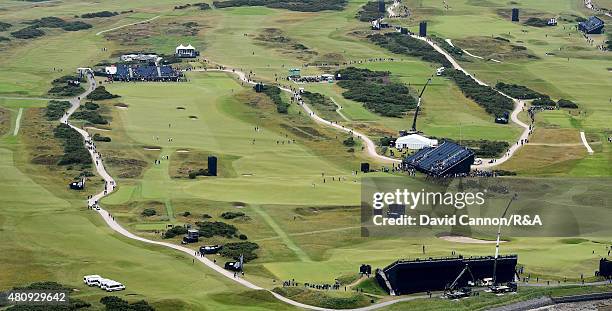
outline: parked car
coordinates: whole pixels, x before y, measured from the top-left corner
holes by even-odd
[[[110,281],[112,282],[107,283],[105,289],[108,292],[118,291],[125,290],[125,286],[122,283],[114,281]]]
[[[102,277],[99,275],[87,275],[83,277],[83,282],[89,286],[98,286]]]

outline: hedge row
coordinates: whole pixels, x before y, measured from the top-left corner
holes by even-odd
[[[379,12],[378,7],[378,1],[370,1],[366,3],[366,4],[362,6],[361,10],[357,13],[356,18],[361,21],[364,22],[368,22],[384,17],[384,13]]]
[[[107,91],[104,86],[99,86],[93,91],[87,95],[87,99],[94,100],[103,100],[117,98],[121,96],[115,95]]]
[[[276,86],[274,86],[264,85],[263,88],[262,92],[268,96],[274,103],[276,106],[278,114],[279,113],[287,114],[288,112],[289,104],[282,100],[281,95],[281,89]]]
[[[407,55],[421,58],[422,60],[439,64],[446,67],[452,67],[451,63],[426,42],[412,37],[408,35],[404,35],[400,33],[395,32],[391,33],[381,34],[376,34],[368,36],[369,39],[376,44],[389,50],[394,53]]]
[[[56,120],[61,118],[71,106],[70,102],[65,101],[61,101],[51,100],[48,104],[45,110],[45,117],[49,120]]]
[[[502,82],[498,82],[495,86],[495,88],[511,97],[521,99],[533,99],[542,97],[546,95],[544,95],[528,88],[528,87],[520,85],[514,84],[507,84]]]
[[[491,87],[478,84],[475,80],[463,72],[458,70],[449,69],[445,73],[452,78],[465,96],[473,100],[482,107],[489,113],[496,116],[501,116],[512,110],[514,105],[512,100],[500,94]]]
[[[334,10],[339,11],[343,10],[347,3],[347,0],[229,0],[225,1],[213,1],[213,5],[217,8],[237,7],[244,6],[264,6],[272,8],[280,8],[293,11],[310,12],[317,12],[327,10]]]
[[[84,145],[82,136],[75,130],[66,124],[62,123],[57,126],[54,130],[54,137],[55,137],[61,140],[64,148],[64,153],[57,164],[60,165],[67,165],[76,164],[89,165],[92,163],[90,155]]]

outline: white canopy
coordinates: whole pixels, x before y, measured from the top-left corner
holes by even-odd
[[[417,150],[427,147],[433,147],[438,145],[438,141],[434,139],[430,139],[420,135],[416,134],[413,134],[401,137],[396,140],[395,145],[397,149],[403,149],[405,148]]]
[[[109,67],[105,67],[105,72],[106,74],[110,74],[112,75],[116,74],[117,70],[117,67],[113,66],[107,66]]]

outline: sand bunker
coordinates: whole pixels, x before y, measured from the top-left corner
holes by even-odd
[[[161,147],[155,146],[147,146],[143,147],[144,150],[153,151],[157,151],[161,150]]]
[[[185,149],[181,149],[176,151],[178,153],[187,153],[191,151],[186,149]]]
[[[175,108],[178,110],[184,110],[187,108],[183,107],[180,106]]]
[[[199,119],[197,118],[199,117],[195,116],[192,115],[188,117],[193,120]]]
[[[114,105],[116,108],[121,109],[128,109],[128,105],[123,103],[118,103]]]
[[[469,237],[454,235],[444,235],[438,237],[446,241],[458,243],[473,244],[495,244],[496,242],[497,241],[485,240],[477,239]],[[506,241],[500,241],[502,243]]]

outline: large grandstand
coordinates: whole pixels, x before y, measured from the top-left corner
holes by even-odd
[[[436,147],[427,147],[420,150],[414,154],[406,158],[403,162],[404,167],[408,169],[415,169],[418,171],[434,177],[457,176],[468,174],[475,158],[475,154],[472,150],[451,142],[446,141]]]
[[[120,64],[111,66],[105,68],[105,75],[112,81],[181,81],[183,77],[180,71],[177,70],[168,65],[131,65]]]

